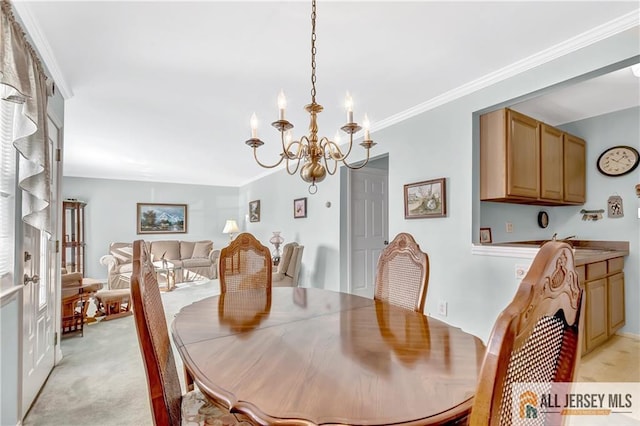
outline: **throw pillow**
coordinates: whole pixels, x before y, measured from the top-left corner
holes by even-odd
[[[208,258],[209,254],[212,249],[213,243],[210,241],[206,242],[196,242],[195,245],[193,252],[192,258]]]

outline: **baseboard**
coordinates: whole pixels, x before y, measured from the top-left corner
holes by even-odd
[[[629,338],[640,341],[640,335],[632,333],[626,332],[621,332],[619,331],[615,333],[615,334],[620,336]]]

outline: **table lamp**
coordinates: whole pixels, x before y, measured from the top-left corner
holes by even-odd
[[[273,231],[273,235],[269,241],[275,246],[275,249],[272,254],[274,265],[278,265],[280,258],[280,245],[284,242],[284,238],[280,235],[281,231]]]
[[[233,234],[239,231],[239,229],[237,224],[235,220],[227,220],[225,224],[224,228],[222,232],[230,235],[230,241],[234,240],[233,239]]]

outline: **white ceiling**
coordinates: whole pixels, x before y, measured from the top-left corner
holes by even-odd
[[[260,121],[259,136],[267,143],[257,152],[266,163],[277,159],[278,134],[269,124],[277,119],[276,97],[282,88],[288,97],[287,118],[295,124],[294,135],[298,137],[307,132],[309,118],[303,108],[310,100],[310,1],[269,2],[217,1],[176,2],[164,1],[13,1],[16,11],[51,71],[61,93],[65,96],[65,176],[73,176],[232,186],[241,185],[268,172],[256,165],[245,142],[250,136],[249,117],[255,111]],[[332,138],[347,118],[342,106],[346,90],[353,95],[356,122],[367,112],[372,123],[372,137],[381,147],[386,141],[376,139],[375,130],[407,117],[443,99],[495,80],[500,73],[535,66],[543,54],[572,47],[572,41],[626,25],[638,26],[638,1],[536,2],[331,1],[319,0],[317,15],[317,101],[326,108],[319,116],[320,135]],[[544,99],[544,109],[534,103],[520,107],[550,125],[597,114],[608,99],[620,99],[607,89],[595,97],[579,98],[579,107],[553,99]],[[633,87],[622,90],[638,104],[638,79],[628,78]],[[592,99],[600,106],[598,111],[585,109]],[[579,96],[560,96],[566,101]]]

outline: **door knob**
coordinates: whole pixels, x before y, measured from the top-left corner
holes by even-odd
[[[28,276],[30,275],[24,274],[24,285],[26,285],[30,282],[34,284],[36,284],[39,282],[40,278],[37,274],[35,274],[31,277]]]

